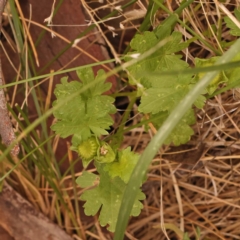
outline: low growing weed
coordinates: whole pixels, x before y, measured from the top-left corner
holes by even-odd
[[[99,221],[102,227],[108,225],[108,230],[115,231],[119,211],[124,196],[124,192],[129,183],[130,176],[137,173],[133,170],[139,163],[140,155],[132,151],[130,147],[123,149],[119,148],[122,142],[117,142],[116,136],[119,136],[119,132],[108,137],[110,127],[114,124],[111,115],[117,111],[114,105],[115,98],[103,94],[111,87],[109,83],[105,83],[106,75],[104,71],[100,70],[95,78],[91,68],[86,68],[77,71],[79,80],[68,82],[67,78],[62,78],[61,83],[56,86],[55,93],[56,99],[54,106],[61,100],[66,99],[65,103],[58,109],[53,112],[58,121],[52,126],[53,130],[63,138],[72,136],[72,150],[76,151],[81,158],[85,169],[93,160],[97,170],[97,174],[84,171],[77,180],[77,184],[81,187],[92,188],[86,190],[81,196],[81,200],[87,201],[84,206],[86,215],[95,215],[100,210]],[[155,28],[152,32],[146,31],[141,34],[136,34],[130,43],[131,50],[125,55],[124,59],[127,63],[135,59],[137,61],[123,69],[128,75],[129,85],[134,86],[135,95],[141,100],[137,110],[142,117],[146,131],[149,127],[148,122],[156,129],[160,129],[173,111],[180,111],[175,109],[186,96],[190,96],[189,101],[193,101],[174,127],[170,134],[165,139],[163,143],[168,144],[172,143],[176,146],[188,142],[193,133],[191,126],[195,123],[196,119],[194,112],[194,107],[203,108],[207,98],[214,95],[221,84],[225,86],[231,84],[235,86],[239,84],[240,69],[229,70],[218,67],[218,72],[213,72],[212,76],[207,76],[205,72],[201,72],[204,67],[212,67],[215,63],[224,64],[224,57],[213,57],[209,59],[195,59],[196,70],[198,73],[191,73],[189,64],[183,60],[180,52],[188,47],[190,42],[183,42],[182,33],[171,29],[179,18],[173,14],[164,23]],[[130,216],[138,216],[142,207],[141,201],[146,197],[136,183],[135,195],[131,195],[133,205],[130,212]],[[197,96],[187,95],[205,78],[209,79],[201,86],[202,90]],[[225,21],[235,34],[239,34],[230,19],[226,17]],[[88,89],[68,102],[67,97],[80,91],[84,87]],[[240,61],[240,55],[234,54],[234,49],[228,59],[234,61]],[[144,168],[139,176],[140,187],[146,179]],[[156,153],[158,148],[151,150]],[[175,70],[175,74],[170,73]]]

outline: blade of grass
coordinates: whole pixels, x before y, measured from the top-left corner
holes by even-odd
[[[191,73],[195,74],[196,73],[207,72],[217,70],[229,70],[227,69],[235,68],[239,66],[240,61],[234,61],[236,62],[225,63],[207,67],[196,68],[192,69],[185,69],[184,71],[180,70],[172,71],[164,71],[158,72],[163,76],[168,76],[180,74],[187,74]],[[73,71],[77,71],[78,69],[82,69],[87,67],[91,67],[100,65],[113,62],[116,60],[112,59],[108,60],[90,64],[76,67],[56,72],[46,74],[26,79],[16,82],[9,83],[4,85],[0,86],[0,89],[9,87],[21,84],[28,82],[35,81],[39,79],[48,78],[51,76],[54,76],[66,73]],[[149,76],[149,74],[154,74],[152,73],[147,72],[142,74]],[[122,69],[121,68],[120,66],[117,70],[118,70]],[[114,73],[118,72],[114,70]],[[160,75],[157,72],[156,75]],[[121,95],[122,94],[118,95],[121,96]]]
[[[20,53],[23,45],[22,33],[20,20],[15,6],[15,1],[13,0],[9,0],[9,3],[11,11],[13,21],[14,25],[14,27],[16,35],[15,34],[16,38],[15,41],[18,47],[18,50]]]
[[[160,75],[163,76],[170,76],[188,74],[192,74],[205,73],[217,70],[218,71],[222,71],[237,68],[240,66],[240,61],[233,61],[235,62],[231,62],[220,64],[205,67],[191,68],[182,70],[164,71],[155,71],[154,73],[145,71],[146,72],[139,72],[140,77],[141,76],[145,76],[146,77],[150,75],[152,76],[156,76],[156,77]]]
[[[37,79],[48,78],[51,76],[59,75],[62,74],[74,71],[78,71],[76,70],[81,69],[88,67],[98,66],[103,64],[110,63],[115,61],[115,59],[111,59],[109,60],[103,61],[90,64],[67,69],[65,70],[55,72],[42,75],[34,77],[29,77],[31,78],[26,79],[16,82],[14,82],[3,85],[0,86],[0,90],[1,88],[5,88],[29,82],[39,80]]]

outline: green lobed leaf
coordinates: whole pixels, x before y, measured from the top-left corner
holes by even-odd
[[[189,45],[186,43],[181,43],[182,38],[182,34],[178,32],[173,32],[169,41],[161,48],[155,51],[152,55],[137,63],[128,68],[129,74],[129,80],[131,84],[136,84],[137,81],[147,88],[151,87],[151,74],[147,77],[142,77],[143,73],[149,72],[150,74],[155,71],[161,71],[170,69],[182,69],[188,67],[188,64],[181,60],[180,61],[180,56],[173,55],[173,53],[177,52],[187,47]],[[136,35],[130,44],[135,53],[143,53],[156,45],[160,41],[157,37],[154,32],[144,32],[144,35]],[[161,79],[161,76],[158,77]]]
[[[127,148],[121,151],[119,151],[118,156],[118,161],[113,162],[105,165],[104,170],[113,178],[118,176],[119,177],[126,183],[128,183],[128,182],[133,170],[137,163],[139,158],[139,154],[132,152],[130,147]]]
[[[104,82],[104,77],[103,80],[75,98],[70,101],[65,102],[60,109],[54,111],[53,113],[57,120],[57,121],[51,128],[58,134],[63,138],[65,138],[71,135],[76,135],[79,139],[84,140],[89,138],[93,133],[97,136],[103,135],[107,135],[109,133],[106,131],[113,123],[113,119],[109,116],[117,111],[116,110],[113,104],[114,98],[107,96],[101,94],[108,90],[111,84]],[[94,77],[93,72],[91,68],[87,68],[77,71],[78,75],[81,79],[82,83],[75,81],[68,82],[66,77],[61,79],[61,84],[57,84],[54,92],[57,98],[57,100],[52,104],[54,105],[58,104],[58,101],[64,99],[68,96],[75,93],[80,92],[81,88],[95,80]],[[97,75],[96,79],[101,78],[105,73],[100,70]]]
[[[123,194],[126,187],[126,185],[121,179],[117,177],[113,179],[109,176],[107,172],[105,172],[100,164],[96,164],[98,171],[100,175],[100,182],[98,186],[93,189],[87,190],[81,195],[80,199],[87,202],[84,205],[84,211],[87,216],[94,215],[100,210],[99,221],[101,226],[105,226],[108,225],[108,230],[114,232],[117,220],[119,210],[122,199]],[[135,200],[131,213],[132,216],[136,216],[139,215],[141,210],[143,206],[140,200],[145,199],[145,195],[139,190]]]

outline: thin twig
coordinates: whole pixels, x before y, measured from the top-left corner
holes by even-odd
[[[2,140],[3,143],[8,146],[16,139],[15,136],[11,121],[9,115],[7,108],[7,104],[3,89],[2,87],[0,90],[0,133]],[[2,23],[2,16],[7,0],[0,0],[0,31],[1,33]],[[12,148],[11,152],[13,155],[17,155],[19,152],[19,147],[17,144]],[[4,85],[3,84],[3,77],[2,73],[1,58],[0,61],[0,86]]]

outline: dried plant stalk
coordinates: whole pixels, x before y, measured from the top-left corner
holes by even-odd
[[[16,139],[12,125],[7,108],[7,104],[3,89],[2,87],[0,90],[0,133],[2,140],[3,143],[8,146]],[[1,32],[2,24],[2,16],[7,0],[0,0],[0,30]],[[17,144],[12,148],[11,152],[13,155],[17,155],[19,152],[19,147]],[[3,84],[3,76],[2,71],[1,58],[0,61],[0,86],[4,85]]]

